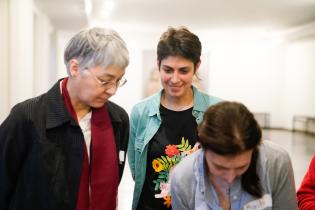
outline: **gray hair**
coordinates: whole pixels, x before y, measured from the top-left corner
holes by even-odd
[[[115,65],[119,67],[124,69],[128,66],[129,62],[129,53],[126,44],[116,31],[111,29],[99,28],[92,28],[83,30],[76,34],[69,42],[65,50],[64,57],[64,62],[67,68],[68,75],[70,75],[69,68],[69,61],[72,59],[77,59],[79,63],[81,71],[88,68],[99,66],[106,68],[110,65]]]

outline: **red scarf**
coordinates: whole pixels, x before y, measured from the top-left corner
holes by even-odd
[[[76,210],[115,210],[117,205],[118,177],[118,161],[116,153],[116,145],[110,116],[106,107],[92,109],[91,126],[91,145],[92,149],[90,159],[90,171],[89,169],[87,149],[85,142],[82,167]],[[73,118],[77,121],[77,116],[74,110],[66,87],[68,78],[65,78],[62,82],[62,95],[67,109]],[[89,186],[91,186],[91,195],[89,192]]]

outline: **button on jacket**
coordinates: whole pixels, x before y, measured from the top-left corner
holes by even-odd
[[[75,210],[80,180],[84,145],[85,143],[83,134],[78,124],[72,119],[65,106],[62,97],[60,89],[60,81],[58,81],[48,92],[38,97],[30,99],[18,104],[12,109],[10,114],[0,127],[0,210]],[[129,121],[127,113],[121,107],[109,101],[106,104],[112,121],[117,151],[116,151],[119,162],[119,172],[120,180],[122,175],[124,166],[124,157],[119,160],[119,153],[126,154],[129,134]]]

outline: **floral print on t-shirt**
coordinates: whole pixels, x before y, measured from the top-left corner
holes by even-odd
[[[199,145],[200,144],[196,143],[193,148],[189,144],[189,140],[182,137],[181,142],[181,144],[177,145],[167,145],[164,151],[166,155],[163,155],[159,157],[154,159],[152,162],[152,166],[155,172],[158,173],[157,179],[152,182],[155,184],[155,191],[159,192],[160,190],[160,193],[155,194],[155,198],[161,199],[162,197],[164,200],[164,205],[166,205],[169,209],[171,205],[170,186],[170,184],[169,175],[173,166],[177,164],[186,156],[194,152],[199,149]]]

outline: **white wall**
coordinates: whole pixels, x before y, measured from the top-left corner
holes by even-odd
[[[51,51],[51,36],[53,29],[50,23],[49,18],[37,10],[32,0],[0,0],[0,42],[1,46],[0,53],[0,91],[1,89],[0,124],[9,113],[10,109],[17,103],[40,94],[48,90],[51,85],[50,81]]]
[[[57,79],[62,78],[67,76],[67,71],[64,62],[64,51],[66,46],[68,42],[77,31],[73,31],[69,30],[70,31],[62,30],[58,30],[56,33],[56,61],[57,63],[56,68],[57,66],[56,77]],[[56,82],[55,80],[54,82]]]
[[[295,114],[302,115],[315,116],[315,49],[315,35],[313,38],[309,38],[295,41],[291,42],[287,45],[286,56],[286,80],[284,88],[284,93],[285,98],[284,102],[285,106],[284,107],[285,118],[284,127],[290,127],[292,123],[291,119]]]
[[[9,81],[8,83],[9,77],[9,15],[8,11],[9,5],[9,0],[0,0],[0,32],[1,30],[0,37],[0,99],[1,103],[0,110],[0,124],[4,118],[8,115],[9,109]]]
[[[34,61],[33,52],[33,36],[34,38],[33,29],[34,31],[33,22],[33,0],[1,0],[0,11],[0,23],[1,33],[0,38],[1,48],[0,55],[1,75],[0,79],[1,89],[1,95],[0,122],[2,122],[8,114],[13,105],[32,96],[33,96],[33,59]]]
[[[210,50],[211,54],[209,82],[210,86],[209,93],[220,97],[227,100],[233,100],[240,101],[249,107],[252,112],[268,112],[273,116],[271,124],[278,127],[280,122],[276,120],[275,115],[282,105],[282,93],[283,81],[282,76],[284,73],[283,46],[276,44],[274,45],[267,42],[257,43],[252,43],[244,42],[242,43],[231,43],[227,44],[221,43],[220,46],[215,46]]]
[[[247,105],[252,112],[266,112],[271,114],[271,127],[281,127],[281,108],[283,105],[283,85],[284,81],[283,76],[285,74],[284,63],[284,48],[283,44],[268,42],[263,42],[261,43],[257,43],[249,46],[240,46],[241,51],[235,51],[237,61],[230,63],[229,58],[233,59],[233,55],[227,54],[231,56],[226,58],[225,63],[231,64],[230,67],[232,67],[231,71],[235,72],[230,79],[234,81],[230,87],[227,98],[240,101]],[[216,86],[213,88],[219,90],[221,87],[224,91],[224,85]],[[222,71],[222,69],[218,67],[217,71]],[[213,77],[211,78],[218,79],[220,82],[220,78]],[[229,87],[228,83],[225,83],[227,87]],[[225,81],[223,77],[221,81]]]
[[[52,85],[50,72],[53,71],[51,64],[51,38],[53,31],[49,18],[44,14],[39,11],[35,11],[35,20],[34,43],[34,82],[33,91],[36,96],[41,94],[47,91]]]
[[[34,42],[34,29],[33,22],[34,24],[33,15],[33,0],[10,0],[9,13],[9,23],[10,27],[9,34],[10,39],[9,42],[9,66],[10,70],[9,81],[9,106],[11,107],[17,103],[22,101],[33,96],[34,94],[33,86],[34,84],[34,70],[33,72],[34,67],[33,63],[34,59],[34,48],[33,50]]]

